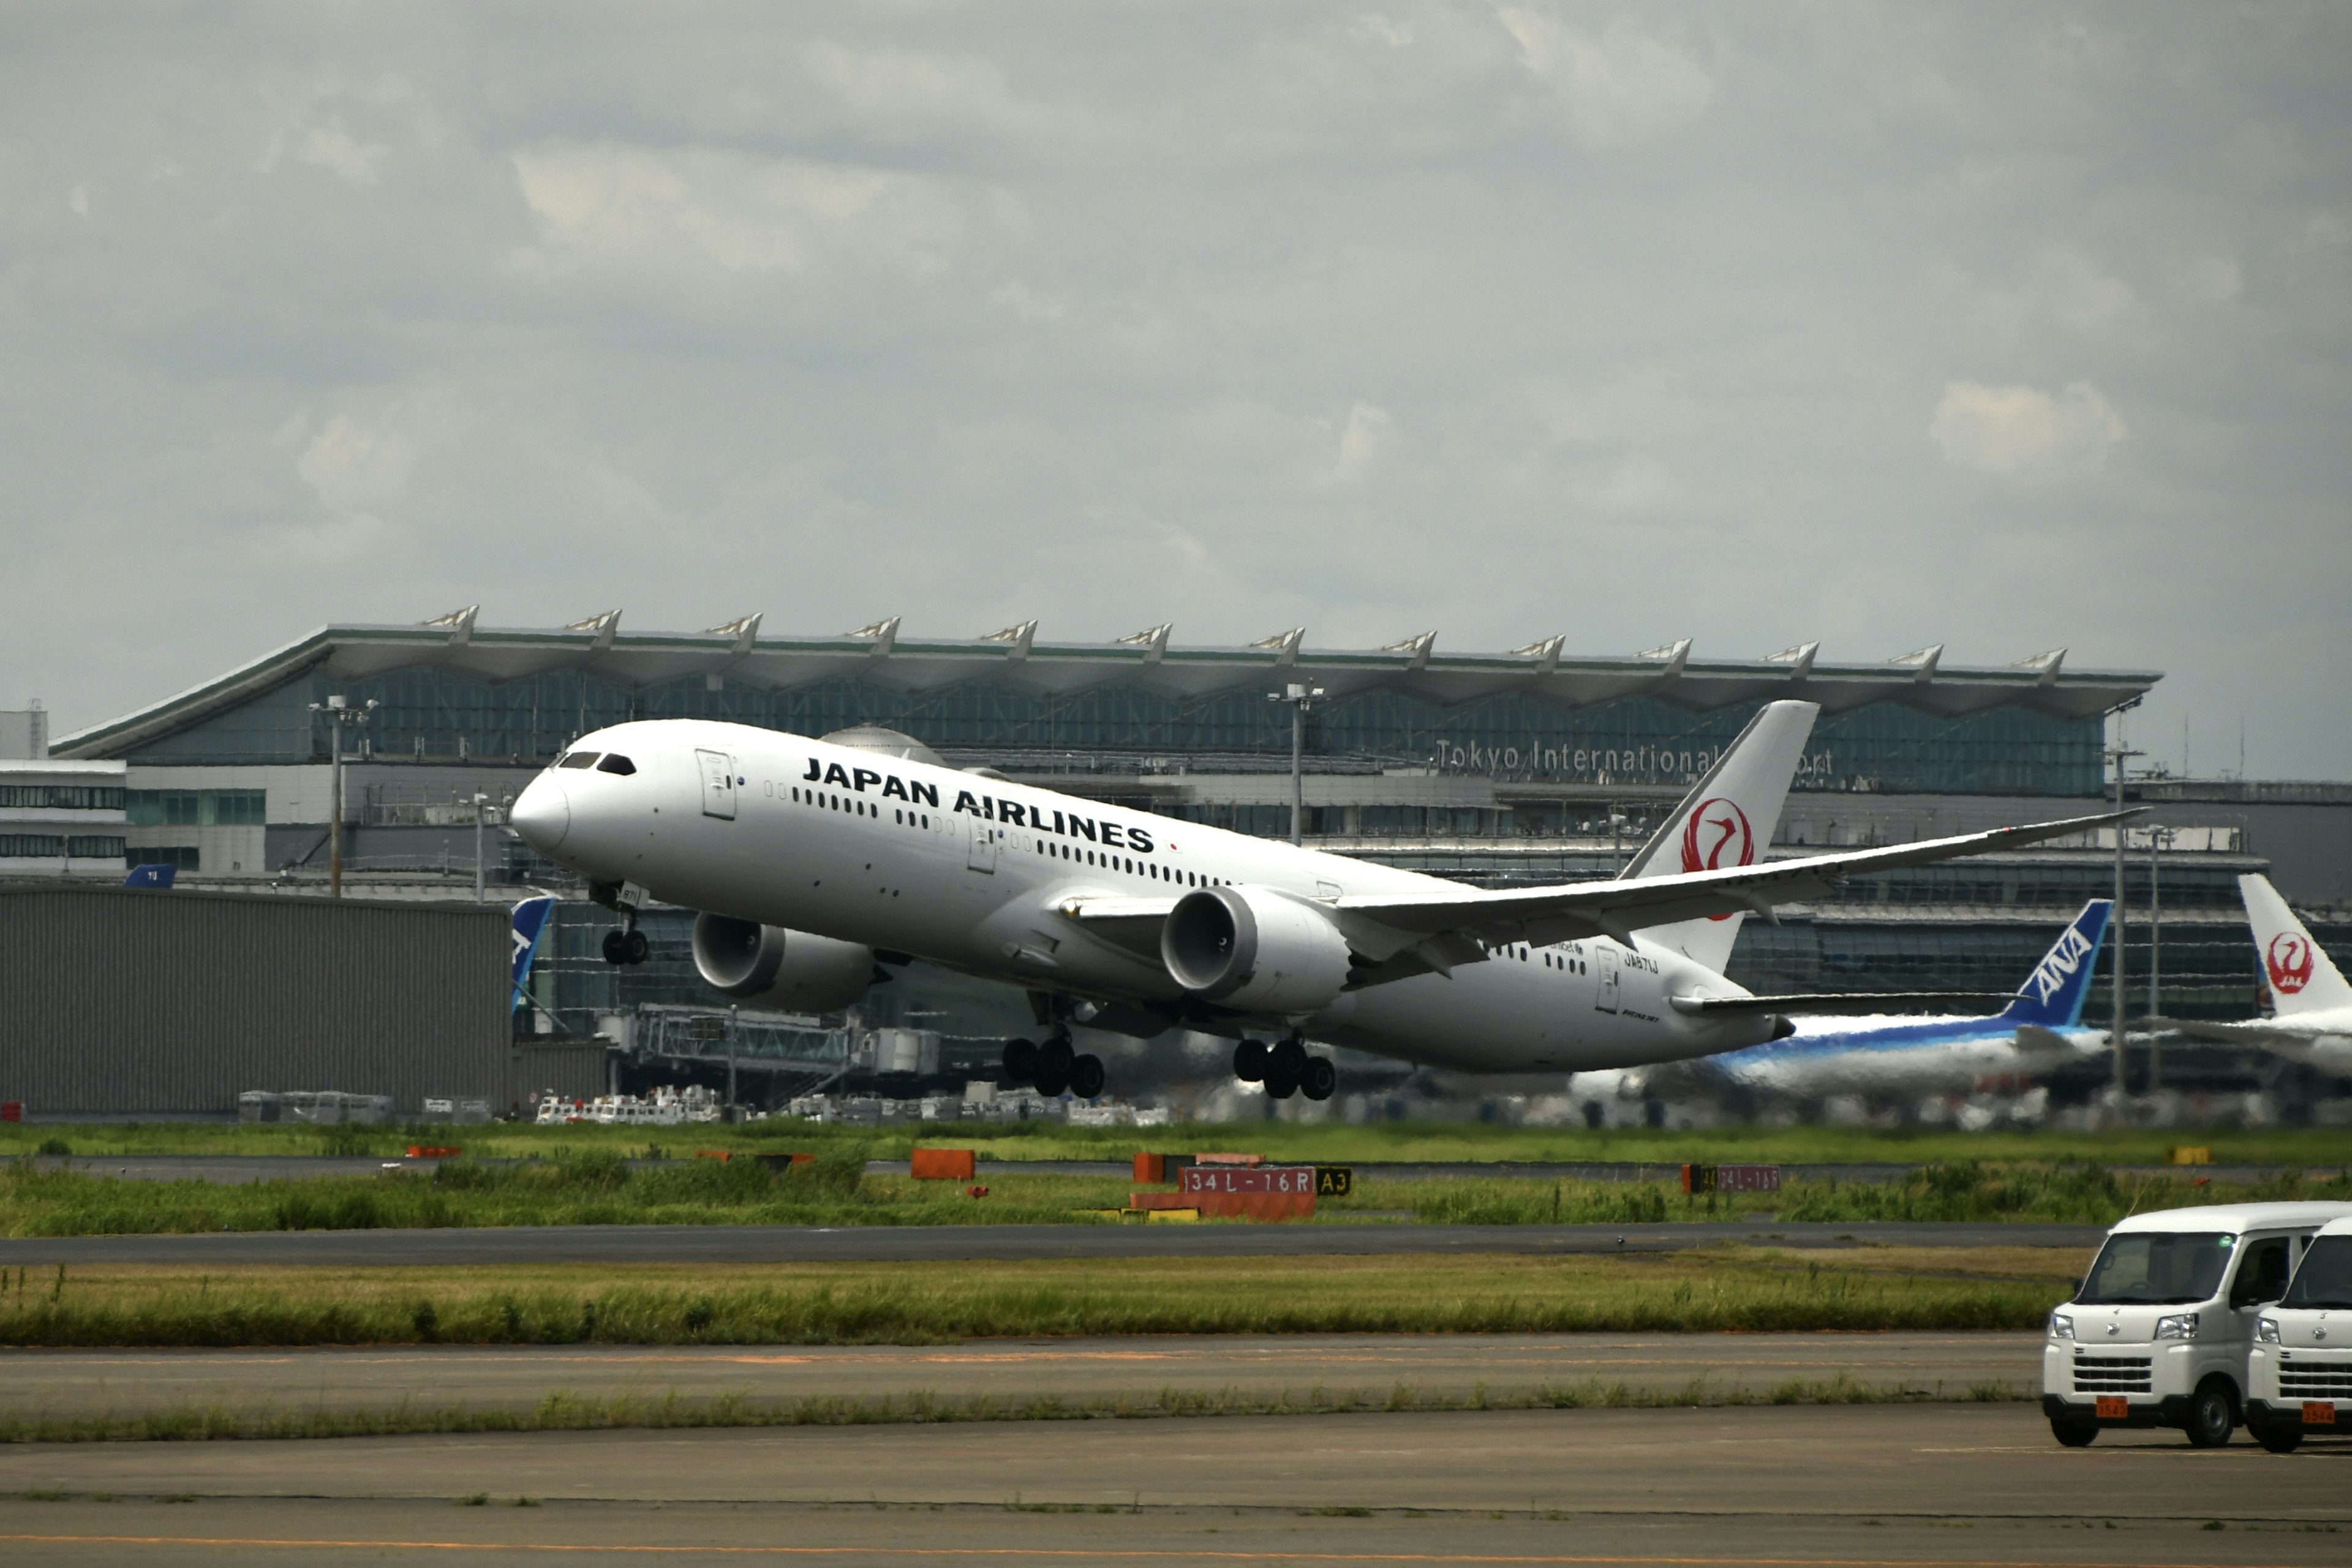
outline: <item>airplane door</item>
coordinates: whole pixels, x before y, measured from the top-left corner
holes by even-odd
[[[1619,971],[1618,950],[1612,944],[1599,944],[1596,952],[1596,1010],[1615,1015],[1619,1011]]]
[[[704,816],[732,820],[737,815],[736,774],[731,755],[713,751],[698,749],[696,753],[701,775]]]
[[[991,823],[978,818],[968,818],[970,828],[968,868],[978,872],[992,874],[996,867],[1000,829]]]

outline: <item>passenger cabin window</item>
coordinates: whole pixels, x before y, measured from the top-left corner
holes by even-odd
[[[580,769],[593,767],[596,763],[600,754],[593,752],[573,752],[562,758],[556,765],[561,768]]]
[[[636,771],[633,762],[625,756],[618,753],[605,754],[596,764],[597,771],[622,775],[634,774]]]

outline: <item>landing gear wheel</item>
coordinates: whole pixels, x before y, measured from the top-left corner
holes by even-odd
[[[1068,1089],[1076,1058],[1068,1039],[1056,1037],[1049,1039],[1038,1047],[1034,1080],[1037,1092],[1048,1099],[1056,1098]]]
[[[1336,1068],[1328,1058],[1309,1056],[1299,1079],[1301,1090],[1310,1101],[1327,1101],[1336,1090]]]
[[[1264,1082],[1265,1094],[1273,1100],[1287,1100],[1297,1093],[1300,1086],[1298,1078],[1280,1074],[1270,1063]]]
[[[1265,1071],[1269,1082],[1278,1077],[1295,1085],[1302,1082],[1308,1058],[1303,1045],[1295,1037],[1282,1040],[1268,1048]]]
[[[1234,1073],[1237,1079],[1247,1082],[1262,1081],[1265,1077],[1268,1049],[1263,1042],[1244,1039],[1236,1046],[1234,1059]]]
[[[2272,1453],[2278,1454],[2291,1453],[2299,1447],[2305,1435],[2300,1427],[2266,1426],[2251,1429],[2260,1447]]]
[[[617,929],[605,933],[601,947],[602,956],[606,963],[617,966],[626,963],[626,934]]]
[[[1005,1041],[1002,1059],[1003,1081],[1010,1083],[1026,1082],[1034,1079],[1038,1063],[1038,1048],[1035,1044],[1024,1038],[1013,1038]]]
[[[1082,1054],[1074,1058],[1068,1079],[1070,1092],[1081,1100],[1094,1100],[1103,1093],[1106,1083],[1106,1070],[1100,1059],[1092,1054]]]
[[[2219,1378],[2209,1378],[2192,1396],[2186,1425],[2189,1441],[2192,1446],[2204,1448],[2220,1447],[2228,1444],[2235,1424],[2235,1415],[2227,1388]]]
[[[649,955],[649,941],[642,931],[632,929],[626,932],[622,944],[625,962],[629,965],[643,964]]]
[[[2051,1424],[2053,1434],[2057,1442],[2063,1447],[2079,1448],[2088,1447],[2095,1440],[2099,1430],[2096,1424],[2053,1418]]]

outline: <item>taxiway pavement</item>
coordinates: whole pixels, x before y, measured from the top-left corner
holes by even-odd
[[[1058,1399],[1071,1405],[1150,1405],[1168,1391],[1302,1405],[1316,1399],[1464,1401],[1481,1389],[1498,1402],[1593,1385],[1650,1399],[1702,1388],[1706,1397],[1765,1396],[1793,1383],[1828,1384],[1841,1378],[1874,1392],[1952,1399],[2038,1388],[2041,1337],[2011,1333],[1895,1333],[1192,1336],[986,1341],[950,1346],[460,1346],[205,1350],[0,1350],[0,1403],[15,1419],[125,1417],[189,1410],[381,1412],[395,1408],[529,1411],[552,1396],[604,1403],[734,1398],[764,1405],[829,1398],[869,1403],[923,1395],[942,1401]]]
[[[0,1449],[0,1549],[42,1563],[423,1562],[459,1564],[593,1559],[957,1564],[1562,1563],[1698,1568],[2053,1568],[2059,1564],[2290,1565],[2342,1563],[2352,1530],[2352,1444],[2273,1457],[2249,1445],[2194,1451],[2170,1433],[2108,1435],[2088,1450],[2058,1449],[2031,1405],[1482,1412],[226,1442],[24,1446]]]

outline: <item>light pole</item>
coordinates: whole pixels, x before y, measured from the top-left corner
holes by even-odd
[[[486,889],[484,856],[484,819],[489,796],[478,789],[471,797],[475,809],[474,836],[474,893],[478,903],[484,900]]]
[[[1322,688],[1290,682],[1282,692],[1268,693],[1268,700],[1289,703],[1292,710],[1292,737],[1291,778],[1292,782],[1291,841],[1296,846],[1303,846],[1303,726],[1307,710],[1326,696]]]
[[[2148,1016],[2151,1020],[2160,1016],[2160,912],[2158,885],[2158,847],[2168,845],[2173,837],[2171,829],[2154,826],[2149,829],[2150,958],[2148,980]],[[2151,1092],[2161,1087],[2158,1029],[2150,1022],[2148,1087]]]
[[[343,799],[343,731],[345,725],[365,725],[380,702],[370,699],[360,708],[350,707],[343,694],[331,694],[324,703],[310,703],[310,711],[330,716],[331,772],[330,889],[331,898],[341,898]]]
[[[2126,835],[2122,821],[2115,825],[2114,899],[2112,945],[2112,973],[2113,995],[2111,1042],[2115,1089],[2119,1099],[2126,1091],[2126,913],[2125,883]],[[2124,746],[2118,709],[2116,743],[2105,752],[2114,766],[2115,808],[2119,815],[2123,810],[2126,760],[2143,754]]]

